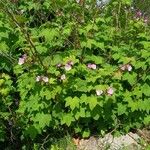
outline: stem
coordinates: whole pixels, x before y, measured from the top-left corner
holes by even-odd
[[[34,50],[33,54],[34,56],[34,52],[36,52],[36,56],[37,56],[41,65],[45,68],[45,67],[41,59],[38,54],[37,50],[32,40],[31,39],[31,38],[28,32],[25,34],[27,34],[27,38],[29,39],[27,39],[31,46]]]
[[[121,2],[119,3],[118,16],[118,28],[122,28],[121,27],[119,19],[121,8]]]

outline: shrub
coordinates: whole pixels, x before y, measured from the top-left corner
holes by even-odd
[[[34,142],[38,142],[39,135],[43,136],[55,132],[61,132],[66,133],[66,130],[73,135],[85,137],[95,133],[100,134],[111,131],[115,129],[121,131],[127,132],[133,128],[137,128],[150,123],[149,110],[150,112],[150,67],[150,51],[149,53],[150,44],[149,29],[143,19],[137,20],[134,16],[130,7],[131,3],[129,0],[113,1],[107,6],[101,8],[91,1],[77,3],[76,1],[59,1],[55,2],[43,1],[21,1],[11,2],[1,2],[3,11],[0,15],[1,19],[0,25],[1,39],[0,43],[2,58],[6,57],[8,59],[3,59],[1,64],[1,77],[0,82],[2,82],[0,93],[2,96],[1,115],[2,124],[0,130],[3,133],[1,139],[6,142],[5,134],[6,124],[11,124],[11,135],[16,136],[16,140],[30,143],[29,147],[33,144],[30,139],[34,140]],[[8,102],[3,102],[7,96]],[[6,95],[3,93],[9,89]],[[3,77],[9,75],[8,79]],[[7,117],[4,117],[5,111]],[[4,112],[2,108],[5,108]]]

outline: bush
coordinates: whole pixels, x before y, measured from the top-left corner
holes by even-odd
[[[99,7],[94,3],[89,1],[77,3],[76,1],[59,1],[55,2],[43,1],[22,1],[7,2],[1,1],[3,11],[0,15],[1,19],[0,24],[0,45],[1,51],[0,55],[1,63],[0,69],[1,69],[0,81],[1,109],[0,113],[1,125],[0,132],[2,133],[0,138],[3,144],[9,141],[13,143],[15,148],[17,144],[22,147],[26,143],[30,143],[23,148],[28,149],[36,143],[40,143],[48,135],[54,136],[54,134],[66,134],[67,132],[74,136],[88,137],[91,134],[100,134],[109,132],[115,130],[126,132],[134,128],[139,128],[150,123],[150,119],[149,115],[150,109],[150,67],[150,45],[149,28],[142,18],[139,19],[132,13],[130,0],[113,1],[104,7]],[[10,133],[6,130],[10,127]]]

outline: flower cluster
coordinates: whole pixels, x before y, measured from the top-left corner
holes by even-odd
[[[69,61],[64,65],[60,63],[59,62],[56,66],[58,67],[56,68],[60,68],[64,66],[64,69],[67,71],[71,70],[73,65],[73,61]]]
[[[130,64],[126,64],[121,66],[120,65],[120,69],[123,71],[128,70],[126,71],[130,71],[128,72],[132,71],[132,66]]]
[[[140,10],[136,12],[136,18],[138,18],[142,17],[142,12]]]
[[[111,87],[109,87],[106,91],[107,95],[112,96],[114,92],[114,89]],[[97,90],[96,91],[96,95],[99,96],[103,94],[104,92],[104,91],[99,89]]]
[[[66,71],[68,71],[72,69],[73,63],[72,61],[68,61],[67,64],[66,63],[64,67]]]
[[[87,66],[90,70],[91,69],[95,70],[97,68],[96,64],[94,64],[88,63]]]
[[[139,9],[137,12],[136,10],[135,17],[133,17],[137,20],[143,19],[144,23],[147,23],[148,21],[148,17],[142,14],[142,13]]]
[[[18,64],[20,65],[24,64],[27,58],[27,55],[25,54],[23,55],[21,55],[23,56],[19,58]]]
[[[36,79],[37,82],[42,81],[44,81],[46,84],[49,80],[48,77],[44,76],[37,76]]]

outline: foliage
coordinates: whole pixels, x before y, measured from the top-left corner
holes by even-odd
[[[101,134],[116,129],[126,132],[133,128],[138,128],[144,125],[149,125],[150,121],[149,115],[150,111],[150,45],[149,28],[143,19],[137,20],[132,12],[130,0],[114,0],[104,7],[98,7],[95,2],[85,1],[78,2],[70,0],[50,1],[46,0],[42,1],[24,1],[24,0],[8,2],[3,0],[0,2],[2,11],[0,14],[0,68],[1,72],[0,77],[0,93],[1,97],[0,114],[0,139],[2,143],[6,143],[10,140],[14,147],[24,145],[24,149],[30,149],[40,145],[39,139],[45,139],[46,136],[55,133],[68,132],[75,136],[87,137],[95,133]],[[12,130],[7,131],[8,125]]]
[[[146,0],[142,1],[143,0],[137,0],[135,1],[136,0],[133,1],[136,8],[140,10],[142,10],[142,12],[145,12],[143,13],[149,16],[150,10],[150,1]]]

